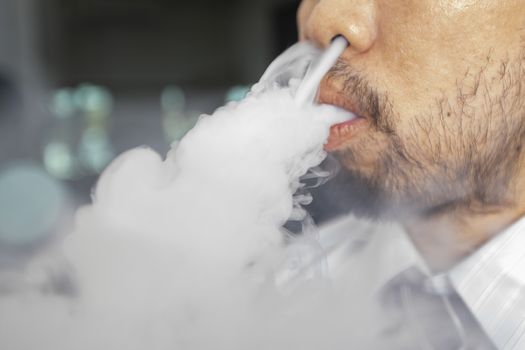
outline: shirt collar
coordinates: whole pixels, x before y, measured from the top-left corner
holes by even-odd
[[[502,350],[525,349],[525,218],[523,218],[497,236],[473,254],[460,263],[447,274],[454,288],[464,301],[496,346]]]
[[[376,274],[377,280],[376,291],[398,273],[411,266],[416,266],[428,276],[429,291],[442,294],[457,292],[493,342],[500,350],[525,349],[525,217],[517,222],[446,273],[432,276],[420,255],[407,237],[405,232],[400,226],[391,224],[380,225],[369,223],[363,224],[351,217],[333,224],[321,236],[321,243],[330,241],[330,244],[322,244],[329,253],[327,258],[330,272],[335,272],[343,265],[354,265],[352,258],[356,254],[349,254],[349,246],[354,246],[356,238],[348,239],[349,232],[365,232],[357,237],[368,237],[367,252],[364,256],[373,256],[375,264],[364,264],[368,267],[377,265],[381,267]],[[371,232],[379,233],[370,236]]]
[[[358,218],[348,214],[348,216],[325,225],[320,233],[320,243],[326,253],[326,261],[330,278],[336,281],[340,279],[346,280],[347,276],[355,274],[359,277],[366,270],[366,276],[361,276],[368,281],[371,293],[378,293],[388,281],[401,272],[413,266],[418,266],[426,273],[423,261],[403,229],[399,224],[391,222],[382,223]]]

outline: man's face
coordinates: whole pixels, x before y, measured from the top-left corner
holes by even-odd
[[[333,127],[326,149],[340,159],[346,169],[348,177],[365,187],[383,203],[389,203],[391,208],[428,213],[463,204],[499,205],[509,200],[508,194],[521,167],[521,149],[525,133],[525,0],[304,0],[298,14],[301,37],[326,47],[335,35],[343,35],[351,45],[321,85],[320,101],[340,105],[355,112],[362,118],[351,123]],[[368,214],[378,214],[376,208],[369,208]]]

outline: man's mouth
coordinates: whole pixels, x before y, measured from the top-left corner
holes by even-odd
[[[327,152],[331,152],[340,151],[349,146],[357,137],[360,134],[369,127],[369,121],[359,109],[356,104],[352,103],[351,99],[340,91],[335,90],[334,88],[322,83],[318,97],[318,102],[321,104],[327,104],[336,106],[345,110],[355,115],[356,118],[336,124],[331,126],[328,140],[324,147]]]
[[[368,121],[362,117],[358,117],[352,120],[331,126],[328,140],[324,146],[324,149],[329,152],[341,151],[353,141],[354,137],[367,127]]]

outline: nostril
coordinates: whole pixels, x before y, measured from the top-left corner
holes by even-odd
[[[330,41],[330,43],[332,43],[337,40],[340,41],[344,40],[346,43],[346,47],[352,46],[351,45],[351,44],[343,35],[339,34],[337,35],[335,35]],[[337,39],[340,38],[342,39]]]

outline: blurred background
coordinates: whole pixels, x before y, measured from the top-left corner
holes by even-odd
[[[26,254],[46,240],[61,227],[67,227],[67,221],[74,209],[90,200],[90,192],[99,174],[115,156],[132,147],[147,145],[164,154],[172,142],[181,138],[193,125],[200,113],[210,113],[225,102],[242,98],[250,85],[256,82],[267,66],[276,55],[295,42],[297,37],[295,15],[299,0],[286,0],[0,0],[0,263],[8,263],[13,254]]]

